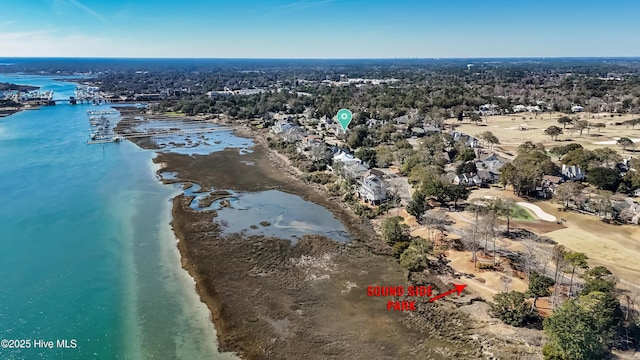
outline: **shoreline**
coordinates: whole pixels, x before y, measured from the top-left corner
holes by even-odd
[[[40,110],[40,106],[31,106],[26,108],[24,107],[17,108],[13,107],[10,107],[0,108],[0,119],[7,118],[15,114],[19,113],[23,111],[36,110]]]
[[[368,358],[410,356],[414,348],[442,347],[444,353],[475,354],[465,343],[446,339],[439,335],[435,324],[421,324],[422,330],[411,329],[403,315],[386,312],[386,299],[363,298],[359,291],[383,278],[392,283],[407,285],[407,276],[395,260],[386,255],[370,223],[359,218],[341,203],[329,201],[325,193],[295,177],[295,171],[263,145],[259,136],[250,136],[255,142],[251,160],[257,165],[254,169],[258,184],[234,183],[235,190],[264,191],[275,187],[327,208],[344,224],[352,238],[351,242],[340,244],[319,236],[304,236],[294,246],[287,240],[257,236],[222,236],[215,220],[215,211],[192,211],[189,206],[192,198],[182,194],[173,198],[172,227],[178,242],[182,265],[195,280],[198,294],[209,309],[218,337],[220,351],[232,351],[242,358],[252,359],[275,358]],[[175,182],[199,183],[203,188],[211,188],[211,178],[198,179],[197,172],[183,174],[184,170],[208,163],[206,172],[215,174],[215,163],[232,164],[227,160],[240,158],[230,150],[203,156],[183,156],[163,153],[155,160],[168,165],[162,169],[179,174]],[[323,345],[314,344],[310,335],[323,332]],[[303,260],[311,263],[313,274],[292,264],[300,264]],[[251,301],[258,288],[267,306]],[[362,330],[376,317],[385,321],[372,329]],[[330,264],[317,271],[318,262],[330,258]],[[246,129],[236,128],[235,134],[247,136]],[[318,351],[328,346],[338,347],[323,353]],[[379,341],[387,343],[382,349],[373,345]],[[261,179],[265,172],[270,175],[269,180]],[[339,326],[335,325],[346,319],[352,320]],[[224,186],[215,186],[216,189],[229,189]],[[318,279],[331,279],[321,284]],[[299,316],[303,308],[307,316]],[[362,310],[353,313],[353,306]],[[179,161],[190,163],[180,166]]]
[[[197,296],[206,306],[217,336],[218,353],[232,353],[243,359],[299,358],[314,359],[335,359],[408,358],[427,353],[432,359],[481,358],[489,351],[502,355],[509,354],[501,340],[488,340],[493,334],[477,327],[493,326],[491,319],[483,319],[479,325],[470,314],[477,311],[486,312],[487,304],[473,302],[473,293],[459,300],[433,303],[419,299],[416,312],[387,312],[387,298],[366,297],[366,287],[373,285],[401,285],[432,284],[437,291],[446,292],[455,280],[435,270],[409,276],[373,229],[372,222],[356,215],[349,206],[330,196],[322,185],[303,181],[301,172],[282,155],[267,146],[267,130],[255,130],[240,124],[231,124],[224,119],[207,119],[219,125],[232,126],[234,136],[253,139],[252,151],[247,153],[236,148],[228,148],[203,155],[190,155],[161,151],[162,147],[147,139],[132,139],[135,145],[155,152],[156,176],[165,171],[172,173],[171,178],[159,181],[165,184],[182,183],[182,193],[172,199],[171,225],[182,267],[195,282]],[[283,191],[326,208],[346,227],[352,240],[346,243],[339,243],[317,235],[300,236],[294,245],[288,240],[244,233],[223,234],[215,210],[197,211],[189,207],[193,198],[183,192],[195,183],[200,185],[204,193],[212,190],[240,192]],[[144,113],[138,109],[119,109],[124,119],[133,120],[136,115],[155,120],[158,115]],[[122,132],[132,125],[131,121],[121,127]],[[513,350],[524,355],[520,348]]]
[[[301,172],[290,164],[284,156],[266,146],[266,132],[236,125],[233,135],[253,139],[253,152],[245,153],[230,148],[205,155],[187,155],[160,151],[151,141],[133,141],[137,146],[156,151],[157,176],[164,171],[177,175],[161,183],[183,183],[182,192],[196,182],[206,191],[211,189],[256,192],[277,189],[327,208],[347,228],[352,240],[343,244],[315,235],[300,237],[295,245],[288,240],[241,233],[223,235],[214,210],[198,211],[190,209],[191,197],[182,193],[172,199],[171,224],[182,267],[194,281],[199,299],[206,305],[217,336],[219,352],[231,352],[241,359],[299,358],[316,359],[335,359],[408,358],[427,352],[435,359],[462,358],[481,358],[489,351],[504,355],[508,345],[499,340],[487,340],[494,334],[481,330],[478,337],[478,326],[491,326],[493,321],[487,318],[476,324],[471,312],[486,312],[487,304],[472,302],[473,294],[455,302],[419,303],[416,313],[389,312],[386,308],[387,298],[366,297],[366,287],[372,285],[432,284],[437,291],[446,291],[454,279],[441,274],[435,270],[410,276],[388,252],[387,247],[373,230],[372,223],[357,216],[346,204],[330,197],[321,185],[306,182],[300,178]],[[214,122],[228,127],[228,122],[219,120]],[[513,350],[523,355],[521,348]]]

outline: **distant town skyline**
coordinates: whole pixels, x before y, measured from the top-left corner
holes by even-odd
[[[480,2],[461,0],[440,1],[420,0],[389,1],[375,0],[309,0],[217,1],[197,0],[180,2],[161,0],[143,4],[126,0],[43,0],[4,3],[0,16],[0,57],[139,57],[217,58],[439,58],[554,57],[627,57],[640,56],[640,45],[637,41],[640,25],[636,18],[640,8],[640,2],[632,0],[597,1],[593,0],[538,1],[534,4],[503,0],[488,0]]]

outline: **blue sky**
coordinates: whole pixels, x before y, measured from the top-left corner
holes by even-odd
[[[640,56],[640,1],[636,0],[446,0],[442,1],[420,0],[188,0],[176,1],[162,0],[144,1],[122,0],[3,0],[0,15],[0,56],[167,57],[297,58],[413,58],[454,57],[540,57],[567,56]]]

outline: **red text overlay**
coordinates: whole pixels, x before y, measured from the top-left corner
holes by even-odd
[[[410,286],[406,288],[402,286],[367,286],[367,296],[372,297],[400,297],[404,296],[409,297],[414,297],[429,298],[429,302],[433,302],[452,294],[457,293],[459,297],[466,286],[454,284],[454,289],[435,295],[433,293],[433,288],[431,285],[425,286]],[[416,311],[416,300],[401,300],[396,301],[395,299],[387,302],[387,311]]]

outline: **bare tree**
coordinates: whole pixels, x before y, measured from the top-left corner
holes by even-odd
[[[490,238],[492,241],[495,237],[495,221],[490,214],[481,217],[479,221],[479,225],[480,231],[479,235],[484,239],[483,255],[486,256],[487,254],[488,245]]]
[[[467,246],[472,250],[472,258],[474,262],[474,268],[477,264],[478,238],[481,232],[480,222],[479,220],[481,215],[485,214],[487,210],[483,203],[478,201],[471,202],[473,203],[466,208],[473,212],[475,216],[475,220],[472,224],[470,230],[466,232],[466,242],[471,246]]]
[[[561,273],[560,285],[562,282],[562,278],[565,278],[562,274],[562,269],[566,266],[566,261],[564,257],[567,253],[563,245],[555,245],[552,252],[552,259],[555,263],[555,271],[554,280],[558,286],[558,273]]]
[[[429,211],[423,215],[422,220],[426,227],[429,239],[435,242],[438,232],[441,236],[443,235],[447,219],[447,215],[445,211],[440,209],[433,211]]]
[[[562,298],[560,290],[560,285],[556,284],[552,293],[549,300],[550,304],[551,305],[553,310],[556,310],[562,303]]]
[[[538,263],[537,256],[538,250],[538,246],[534,239],[530,238],[526,238],[523,242],[525,248],[522,254],[522,264],[524,267],[524,269],[528,280],[530,274],[532,270]]]
[[[538,259],[541,264],[543,265],[542,274],[546,276],[547,275],[546,270],[549,263],[552,259],[552,254],[548,251],[544,249],[541,249],[538,253]]]
[[[475,268],[477,264],[477,253],[479,249],[479,245],[478,238],[479,228],[477,222],[473,224],[463,233],[462,240],[466,247],[471,250],[472,254],[472,260]]]
[[[513,271],[511,267],[507,265],[504,270],[504,274],[505,275],[501,276],[501,280],[503,287],[503,292],[507,293],[510,289],[510,284],[512,283],[513,279],[512,280],[513,275]]]
[[[388,182],[386,183],[387,187],[387,195],[388,193],[390,203],[397,209],[397,216],[399,216],[401,200],[401,188],[400,184],[399,184],[395,182]],[[420,219],[416,220],[420,221]]]

